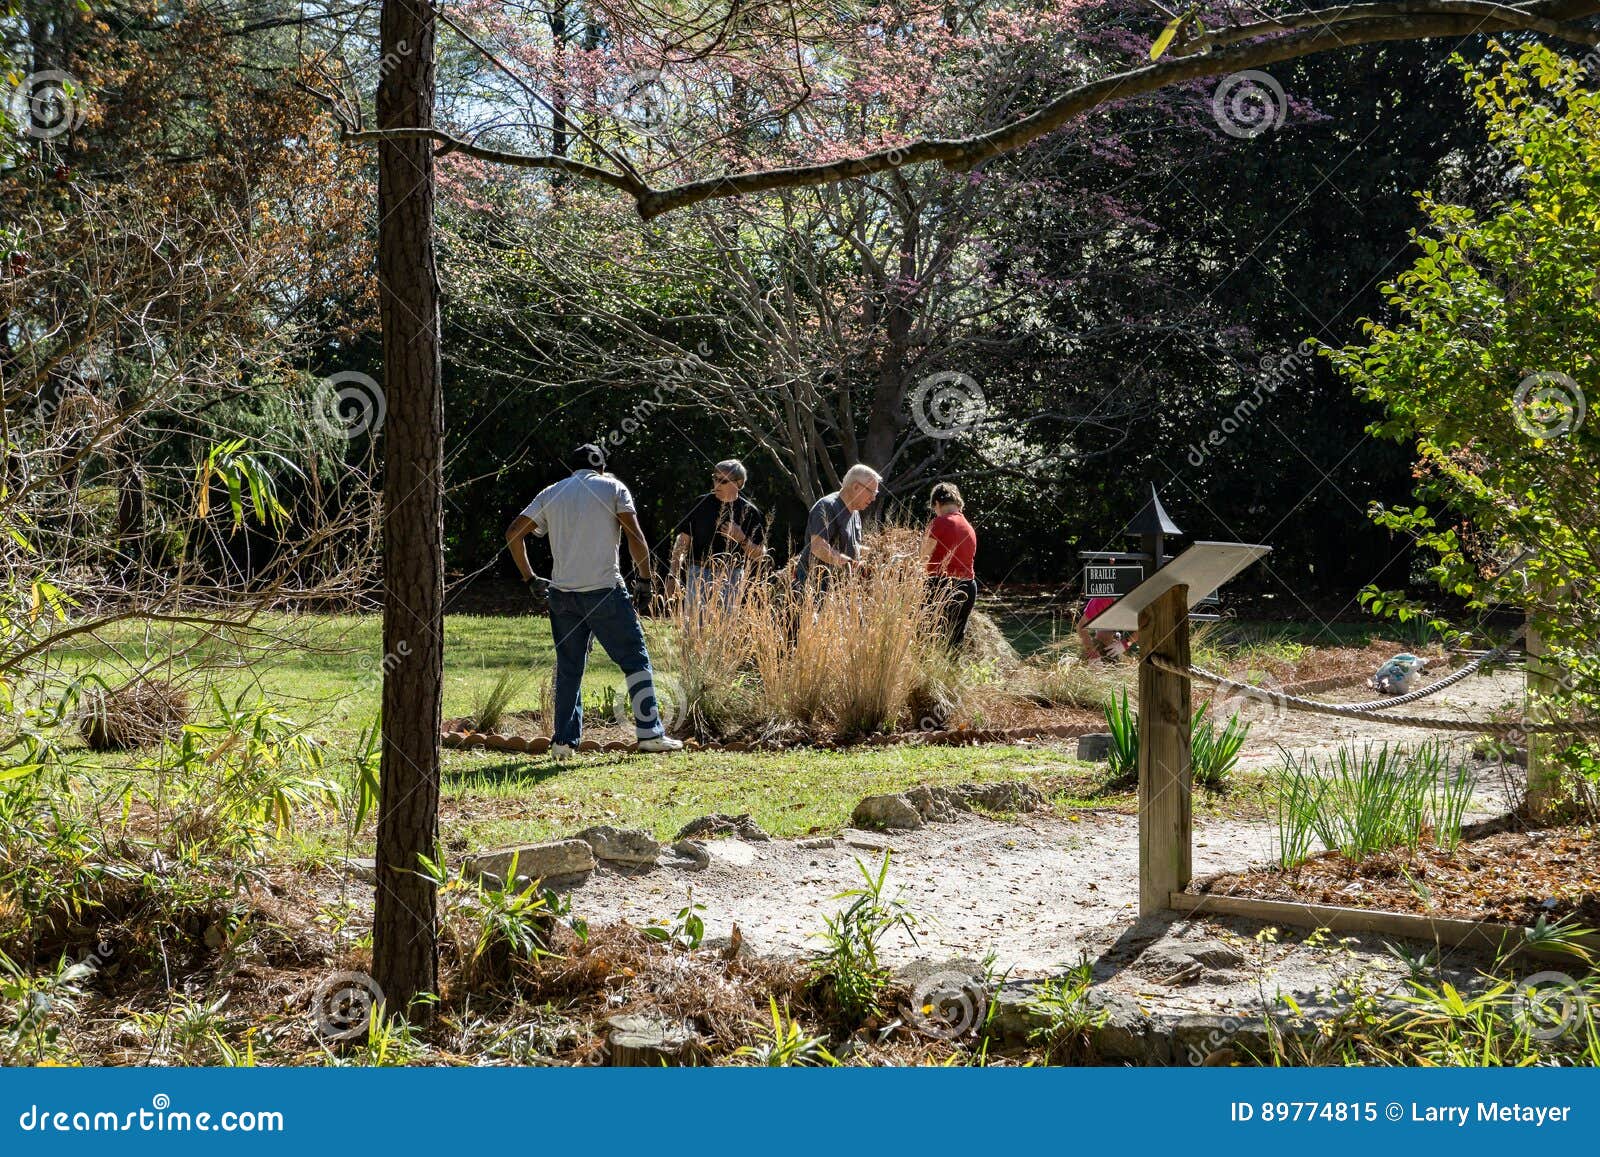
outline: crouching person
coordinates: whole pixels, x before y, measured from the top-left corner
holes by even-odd
[[[568,758],[581,742],[583,720],[581,686],[590,647],[596,639],[625,675],[640,752],[680,751],[683,743],[665,735],[655,695],[653,673],[641,624],[623,581],[618,560],[620,538],[625,533],[638,575],[648,586],[653,580],[649,551],[630,492],[620,480],[606,473],[603,450],[592,444],[579,447],[568,457],[569,477],[542,490],[508,528],[506,538],[514,562],[525,583],[534,581],[525,541],[529,532],[547,538],[554,558],[547,601],[556,653],[552,758]]]

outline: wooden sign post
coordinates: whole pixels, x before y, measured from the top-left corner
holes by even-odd
[[[1185,890],[1192,876],[1191,678],[1156,668],[1149,660],[1157,654],[1186,671],[1190,663],[1188,587],[1178,583],[1140,610],[1138,617],[1139,644],[1142,657],[1138,670],[1139,765],[1140,916],[1149,915],[1170,907],[1172,893]]]
[[[1094,620],[1095,626],[1115,630],[1137,630],[1141,660],[1138,670],[1140,897],[1140,915],[1149,915],[1170,908],[1172,894],[1184,891],[1191,879],[1192,793],[1191,743],[1192,681],[1187,673],[1190,666],[1190,620],[1194,606],[1270,550],[1267,546],[1235,543],[1198,542],[1153,573]],[[1179,669],[1177,673],[1158,668],[1151,660],[1157,656]]]

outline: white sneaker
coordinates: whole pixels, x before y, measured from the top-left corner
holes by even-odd
[[[575,750],[573,746],[562,744],[552,744],[549,750],[549,755],[552,760],[557,761],[563,761],[571,758],[574,754]]]
[[[683,741],[664,735],[663,736],[647,739],[638,740],[638,751],[642,753],[660,753],[680,751],[684,748]]]

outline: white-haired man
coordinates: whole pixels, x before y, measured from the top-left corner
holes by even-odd
[[[848,573],[860,563],[862,555],[860,513],[876,499],[881,485],[881,477],[878,472],[863,464],[854,464],[843,476],[839,490],[818,499],[809,512],[805,534],[805,541],[796,569],[796,583],[803,587],[810,581],[824,587],[833,572]]]

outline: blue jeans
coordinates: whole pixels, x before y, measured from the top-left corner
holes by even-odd
[[[573,592],[551,589],[547,597],[556,653],[553,734],[552,743],[574,746],[581,740],[583,716],[580,687],[592,641],[597,640],[625,675],[638,740],[656,738],[664,734],[655,697],[653,674],[641,625],[626,589],[620,586],[608,590]]]
[[[725,609],[733,603],[744,575],[743,567],[709,567],[690,564],[687,570],[685,590],[688,605],[692,608],[715,600]]]

